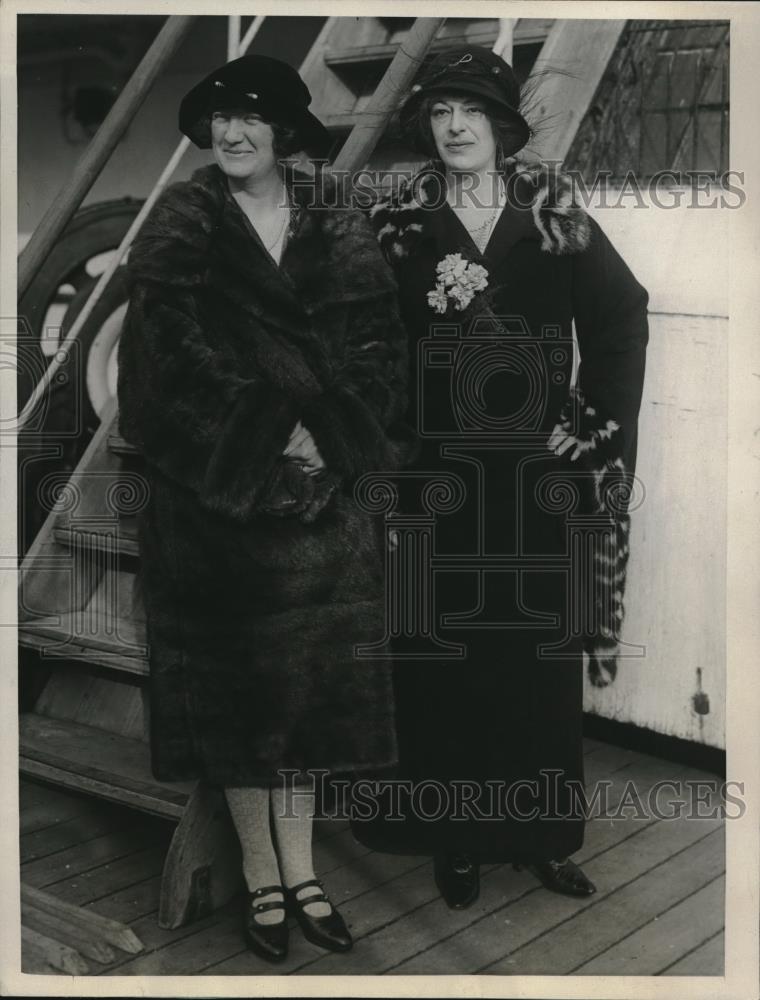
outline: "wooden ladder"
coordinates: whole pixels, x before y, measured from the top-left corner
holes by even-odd
[[[202,783],[161,783],[152,778],[148,740],[147,655],[144,612],[136,586],[138,559],[135,513],[147,498],[140,457],[118,436],[116,408],[113,404],[69,481],[62,476],[48,485],[59,496],[22,565],[20,585],[19,639],[22,647],[37,651],[51,672],[31,711],[20,714],[20,771],[24,775],[125,805],[177,823],[164,866],[158,923],[170,929],[202,916],[223,903],[242,886],[239,844],[227,816],[223,794]]]
[[[328,18],[302,66],[301,74],[312,94],[311,110],[338,137],[345,135],[362,120],[362,114],[400,45],[404,44],[415,18],[385,17],[354,17],[337,16]],[[469,44],[492,48],[499,31],[497,18],[448,18],[428,51],[428,58],[442,49],[461,44]],[[532,65],[554,21],[545,19],[520,19],[516,24],[514,36],[514,62],[518,72],[523,65]],[[384,138],[377,157],[385,167],[389,157],[382,154],[383,147],[393,146],[393,135]],[[391,155],[404,162],[404,153],[394,149]]]

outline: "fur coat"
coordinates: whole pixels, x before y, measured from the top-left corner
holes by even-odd
[[[317,187],[296,173],[288,176],[294,207],[288,241],[279,268],[265,250],[215,164],[170,187],[158,201],[129,254],[131,299],[120,344],[118,392],[121,434],[141,451],[150,488],[150,502],[139,515],[140,577],[146,613],[150,664],[152,761],[156,777],[167,781],[200,778],[226,785],[270,784],[279,769],[349,771],[392,764],[396,753],[388,660],[356,660],[354,646],[383,638],[383,579],[375,521],[355,504],[351,491],[357,475],[397,467],[405,446],[396,431],[405,406],[406,353],[393,278],[363,214],[338,204],[334,192],[321,187],[322,203],[312,201]],[[328,472],[314,480],[280,457],[298,420],[310,429]]]
[[[492,260],[486,262],[471,241],[464,241],[464,257],[491,268],[496,257],[537,243],[542,257],[564,259],[570,266],[542,268],[558,287],[539,279],[534,296],[538,308],[532,310],[539,323],[554,324],[558,318],[574,320],[581,360],[577,381],[554,414],[554,420],[578,439],[580,458],[575,468],[584,470],[578,512],[596,516],[609,526],[604,543],[594,547],[594,629],[584,636],[590,682],[600,687],[611,682],[616,675],[619,631],[622,624],[626,569],[629,555],[629,501],[636,458],[637,420],[643,386],[646,344],[648,340],[647,295],[593,219],[575,202],[569,177],[543,164],[527,166],[512,160],[504,175],[508,199],[505,217],[489,251]],[[386,258],[401,276],[421,267],[420,249],[432,238],[441,237],[440,217],[445,188],[439,165],[431,161],[396,192],[377,201],[370,213]],[[462,324],[474,317],[514,311],[508,280],[499,277],[500,289],[492,277],[485,293],[476,296],[467,310],[446,316]],[[419,309],[406,312],[413,326],[420,323]],[[569,299],[569,313],[560,301],[563,295]],[[428,276],[428,288],[433,289],[436,277]]]

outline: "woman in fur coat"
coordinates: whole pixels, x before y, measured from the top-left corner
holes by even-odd
[[[627,544],[626,492],[633,471],[647,337],[647,296],[597,224],[573,202],[569,180],[545,166],[520,167],[513,158],[531,136],[512,69],[492,52],[472,46],[440,54],[403,105],[400,123],[413,147],[433,158],[403,189],[379,201],[371,211],[378,238],[399,282],[402,312],[410,341],[410,418],[423,438],[420,456],[401,481],[397,515],[424,516],[435,481],[460,498],[436,517],[432,576],[415,584],[432,590],[428,632],[418,627],[414,643],[399,636],[394,651],[401,784],[394,799],[381,798],[377,815],[352,823],[356,837],[376,849],[433,855],[436,883],[450,907],[468,907],[478,896],[480,862],[525,864],[550,890],[588,896],[595,887],[570,858],[583,842],[582,656],[585,645],[592,683],[607,684],[614,676]],[[574,322],[581,361],[572,390]],[[395,606],[409,608],[403,591]]]
[[[150,649],[151,732],[153,772],[161,780],[203,779],[224,787],[240,840],[249,895],[243,928],[251,950],[274,962],[287,954],[286,902],[311,941],[336,951],[351,947],[350,933],[315,879],[311,851],[313,802],[309,771],[352,772],[391,765],[396,759],[391,675],[388,660],[356,661],[353,647],[383,635],[383,579],[375,522],[353,502],[353,483],[361,473],[394,468],[399,458],[393,426],[405,409],[405,350],[394,281],[365,216],[338,203],[336,190],[281,164],[281,158],[325,143],[327,132],[308,110],[309,92],[294,69],[275,59],[245,55],[207,76],[182,100],[179,128],[201,148],[211,148],[215,162],[164,192],[130,251],[131,301],[120,345],[118,389],[121,431],[143,454],[151,499],[140,517],[141,574]]]

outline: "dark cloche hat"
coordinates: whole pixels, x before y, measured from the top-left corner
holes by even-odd
[[[179,129],[198,146],[205,149],[212,147],[208,118],[214,110],[241,108],[259,112],[265,120],[295,129],[302,148],[325,152],[332,140],[325,126],[307,109],[312,100],[309,90],[295,69],[283,61],[266,56],[247,54],[224,65],[211,73],[188,92],[181,102],[179,113]]]
[[[408,129],[418,110],[422,99],[433,94],[450,93],[461,93],[483,98],[499,106],[514,121],[522,138],[521,147],[529,141],[531,133],[530,127],[520,111],[520,88],[511,66],[490,50],[477,46],[461,46],[444,51],[434,58],[422,76],[413,87],[400,112],[400,122],[403,129]]]

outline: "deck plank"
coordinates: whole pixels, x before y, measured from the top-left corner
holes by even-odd
[[[152,921],[156,923],[160,896],[161,878],[161,871],[156,869],[156,865],[152,865],[145,870],[141,879],[124,886],[116,891],[85,904],[85,908],[91,908],[100,915],[132,925],[138,920],[149,915]]]
[[[609,745],[600,745],[593,752],[584,756],[584,766],[586,770],[591,766],[602,769],[607,773],[612,774],[625,767],[632,765],[640,764],[642,755],[638,752],[630,749]]]
[[[72,795],[68,792],[51,786],[38,785],[38,789],[45,789],[42,793],[38,790],[33,801],[30,805],[20,804],[20,832],[22,837],[67,821],[77,816],[91,811],[92,799],[83,795]]]
[[[22,864],[50,855],[78,844],[83,844],[94,838],[107,834],[117,826],[113,810],[106,803],[90,799],[85,809],[70,819],[35,831],[21,837],[20,846]]]
[[[30,780],[19,775],[19,808],[22,814],[26,813],[33,806],[48,799],[50,791],[54,790],[48,785]],[[68,798],[68,792],[59,793]]]
[[[168,840],[163,843],[154,842],[150,847],[137,850],[124,857],[73,876],[56,884],[55,896],[81,906],[104,898],[122,890],[127,889],[153,875],[160,875],[168,845]]]
[[[191,933],[171,942],[149,954],[130,959],[115,966],[111,971],[114,975],[195,975],[221,956],[229,956],[239,951],[244,946],[239,916],[234,912],[225,908],[221,918],[196,931],[194,927]]]
[[[154,878],[140,884],[141,900],[149,902],[152,896],[155,900],[154,905],[146,912],[131,921],[130,927],[144,945],[143,956],[147,956],[193,935],[206,933],[212,928],[228,919],[230,914],[239,912],[239,901],[234,900],[208,916],[183,927],[173,930],[161,928],[157,921],[157,910],[160,888],[160,879]],[[104,975],[123,974],[119,968],[125,961],[125,956],[117,956],[116,961],[99,972]],[[102,900],[90,906],[91,910],[97,908],[97,912],[105,912]]]
[[[657,975],[677,961],[683,963],[681,975],[698,975],[689,968],[688,957],[702,942],[720,932],[723,925],[724,909],[725,879],[722,874],[714,877],[700,888],[695,888],[716,867],[716,857],[710,853],[700,864],[700,847],[710,847],[704,841],[677,858],[677,864],[668,863],[668,870],[659,878],[666,891],[654,897],[659,906],[678,889],[679,875],[691,874],[695,891],[675,905],[656,915],[647,923],[594,958],[572,970],[578,975]],[[642,885],[633,902],[633,910],[640,910],[651,887]],[[709,974],[724,975],[722,958]],[[631,899],[622,891],[618,896],[617,905]],[[689,873],[682,870],[683,862],[694,864]],[[625,930],[624,924],[616,926],[616,934]],[[554,954],[555,935],[552,941]]]
[[[246,969],[250,966],[251,955],[245,949],[240,927],[239,910],[232,909],[228,917],[216,925],[197,934],[190,935],[176,944],[170,944],[159,952],[130,960],[114,970],[119,974],[191,974],[215,970],[208,968],[230,958],[241,962]],[[392,879],[420,864],[420,859],[371,852],[334,871],[326,884],[330,896],[343,913],[348,901]],[[324,952],[303,941],[300,934],[295,934],[293,948],[287,962],[278,966],[279,972],[288,972],[290,966],[319,958]]]
[[[315,867],[319,877],[324,877],[337,868],[370,852],[354,840],[347,824],[341,820],[321,820],[315,827],[319,834],[315,834],[314,853]],[[235,900],[216,913],[192,924],[176,930],[165,930],[157,925],[155,908],[132,924],[133,929],[145,946],[144,957],[166,946],[197,934],[204,934],[234,913],[233,921],[238,925],[241,900]],[[116,967],[124,961],[123,955],[104,972],[116,972]],[[151,888],[158,899],[158,885]],[[98,906],[102,911],[104,901],[99,901]],[[242,947],[241,939],[238,945]]]
[[[574,899],[543,891],[529,892],[505,906],[501,906],[463,931],[413,955],[407,960],[391,966],[395,974],[424,973],[437,974],[462,971],[510,974],[511,967],[506,960],[510,954],[540,935],[552,932],[552,941],[559,925],[578,916],[583,909],[595,905],[628,882],[661,864],[675,853],[705,836],[720,825],[718,820],[695,823],[682,819],[668,822],[655,820],[632,823],[633,833],[621,842],[584,862],[584,870],[599,888],[597,894],[589,899]],[[553,959],[548,959],[542,971],[546,974],[553,970]]]
[[[132,821],[116,831],[110,830],[105,834],[29,862],[22,866],[22,878],[24,882],[37,888],[47,888],[67,879],[72,871],[81,874],[106,863],[110,863],[137,850],[146,848],[156,841],[157,829]]]
[[[29,832],[22,837],[23,866],[35,884],[52,886],[53,894],[129,925],[145,945],[145,952],[135,957],[118,955],[112,965],[91,970],[102,975],[171,974],[253,975],[438,972],[518,971],[514,958],[528,966],[543,949],[573,955],[571,940],[582,940],[584,951],[573,963],[581,975],[594,962],[611,961],[615,974],[649,974],[653,961],[664,975],[716,975],[722,967],[722,907],[711,905],[709,924],[696,920],[710,894],[719,892],[722,849],[675,831],[680,821],[636,820],[629,817],[589,821],[584,849],[575,856],[601,888],[589,903],[547,893],[528,872],[516,873],[504,865],[483,867],[481,897],[468,911],[450,911],[437,894],[428,858],[378,854],[355,842],[345,819],[323,819],[315,823],[314,850],[316,868],[351,929],[356,943],[353,952],[336,956],[308,944],[294,926],[288,961],[273,968],[246,950],[240,930],[240,897],[203,920],[171,932],[157,926],[161,868],[174,824],[109,803],[28,781],[27,809],[44,811],[47,791],[61,808],[73,797],[80,801],[72,818]],[[653,783],[663,779],[710,779],[706,772],[594,741],[585,741],[587,787],[608,779],[612,806],[634,782],[642,798]],[[718,841],[722,837],[720,820],[685,824]],[[655,959],[654,948],[677,944]],[[129,823],[136,819],[134,840],[129,837]],[[656,937],[672,924],[672,936]],[[602,933],[592,919],[595,906]],[[693,870],[698,875],[691,883],[686,876]]]
[[[725,868],[725,844],[722,829],[716,829],[683,851],[669,857],[639,877],[608,893],[563,924],[555,928],[551,935],[551,969],[556,974],[584,973],[583,965],[599,955],[599,964],[604,970],[595,968],[587,974],[617,974],[614,960],[606,961],[600,953],[618,944],[622,938],[634,932],[683,900],[696,888],[701,888],[720,877]],[[538,974],[547,972],[547,942],[543,938],[512,951],[496,965],[487,967],[488,973]],[[689,939],[687,932],[688,945],[681,945],[681,951],[671,954],[674,959],[707,935]],[[648,970],[640,974],[655,974]]]
[[[321,974],[323,962],[333,959],[339,974],[351,974],[355,971],[352,959],[354,955],[364,956],[363,969],[367,959],[366,943],[371,930],[419,908],[439,894],[433,882],[431,862],[427,859],[415,858],[416,866],[402,871],[394,878],[354,897],[341,900],[328,883],[332,898],[340,905],[340,910],[356,942],[355,951],[345,955],[334,956],[308,945],[296,931],[290,953],[283,970],[289,973],[310,974],[317,965]],[[204,969],[206,974],[235,975],[254,974],[250,956],[241,951],[227,960]],[[371,964],[365,971],[375,971]],[[339,958],[344,958],[346,964],[340,964]]]
[[[387,888],[368,894],[364,909],[378,919],[363,920],[361,914],[353,915],[350,908],[342,907],[343,915],[354,917],[357,925],[352,929],[366,938],[361,947],[346,955],[324,956],[312,967],[299,969],[299,973],[318,974],[340,973],[363,974],[387,971],[396,959],[405,959],[434,945],[444,936],[450,936],[524,895],[538,890],[538,885],[530,874],[516,875],[509,866],[492,866],[481,873],[481,895],[477,902],[465,911],[449,911],[434,886],[430,867],[420,875],[421,885],[399,884],[390,898]],[[582,864],[618,844],[631,834],[632,821],[628,819],[600,820],[589,822],[584,846],[575,859]],[[660,761],[638,770],[639,780],[655,781],[671,773],[669,765]],[[611,777],[609,800],[611,807],[620,800],[629,779],[627,775]],[[602,780],[608,772],[603,768],[597,779]],[[458,971],[472,971],[467,965]],[[595,781],[598,777],[589,769]]]
[[[724,975],[725,947],[725,932],[721,930],[677,962],[662,970],[659,975],[720,976]]]

